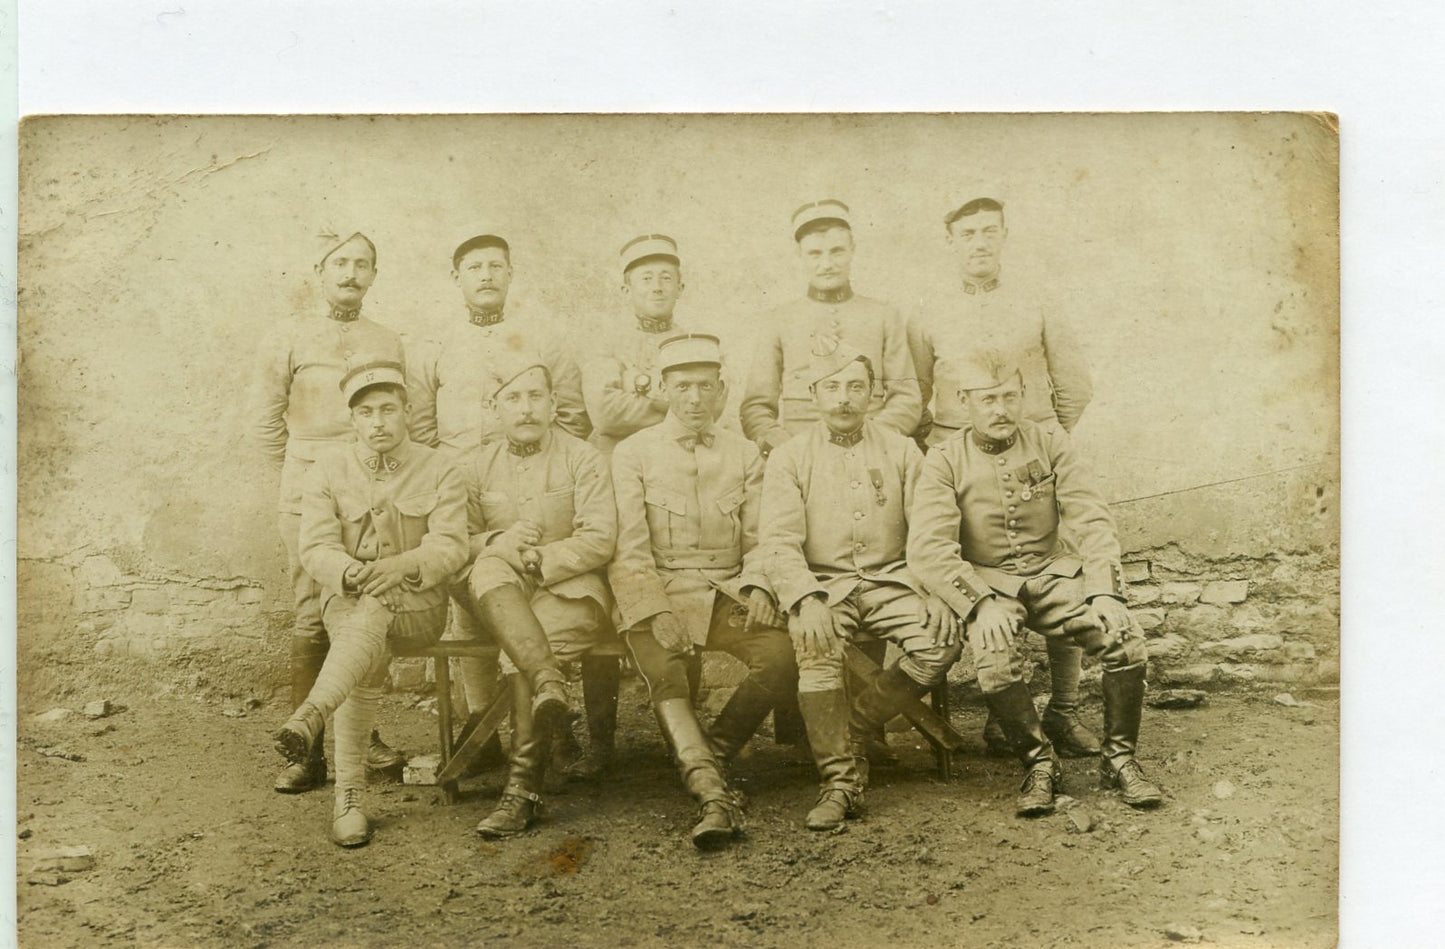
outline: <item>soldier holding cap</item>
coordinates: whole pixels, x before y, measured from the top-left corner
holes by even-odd
[[[994,352],[978,351],[950,370],[961,383],[957,394],[968,422],[959,433],[928,453],[916,490],[907,552],[909,564],[931,591],[943,598],[963,620],[986,703],[1028,771],[1016,809],[1022,817],[1052,812],[1060,771],[1023,677],[1020,638],[1025,625],[1050,639],[1067,637],[1100,659],[1103,669],[1105,737],[1102,743],[1101,776],[1104,787],[1120,787],[1125,802],[1138,808],[1158,805],[1162,796],[1135,761],[1145,685],[1146,647],[1125,606],[1120,549],[1111,515],[1061,427],[1025,418],[1026,385],[1016,364]]]
[[[337,384],[350,366],[374,360],[404,361],[402,340],[395,332],[361,315],[362,302],[377,274],[376,246],[365,234],[349,228],[322,227],[317,237],[313,265],[325,298],[327,309],[284,324],[263,338],[250,398],[250,434],[268,460],[280,469],[279,528],[288,555],[294,598],[294,622],[290,650],[290,684],[293,707],[306,698],[327,655],[328,642],[322,621],[320,587],[304,569],[298,556],[302,484],[307,471],[330,447],[351,442],[355,432]],[[274,786],[282,793],[304,792],[325,783],[326,771],[323,743],[317,741],[315,757],[283,769]],[[373,736],[367,766],[385,770],[402,764],[402,757]]]
[[[805,375],[822,421],[772,452],[765,476],[760,547],[766,552],[767,573],[787,618],[799,667],[799,699],[821,781],[820,797],[804,823],[811,830],[834,830],[859,809],[866,780],[866,754],[860,742],[850,751],[849,726],[858,737],[875,734],[909,702],[940,683],[961,652],[956,616],[940,599],[928,597],[905,563],[908,511],[924,455],[911,439],[866,418],[875,380],[869,358],[845,344],[816,354]],[[859,694],[850,707],[844,689],[843,645],[861,633],[895,643],[904,654]]]
[[[808,280],[807,296],[770,312],[744,388],[739,414],[744,432],[766,454],[795,434],[810,429],[819,416],[805,379],[817,341],[834,345],[844,341],[868,357],[879,377],[867,414],[884,426],[908,435],[918,424],[922,405],[905,323],[897,308],[854,293],[849,280],[854,247],[850,209],[840,201],[829,199],[806,204],[793,214],[792,231]]]
[[[741,813],[723,775],[722,764],[741,750],[776,703],[787,701],[796,689],[796,668],[787,634],[782,629],[756,544],[764,463],[753,443],[715,424],[717,401],[722,398],[720,345],[717,337],[694,334],[668,338],[659,349],[660,391],[670,404],[666,418],[620,443],[611,457],[619,526],[617,552],[607,571],[629,650],[648,687],[657,719],[677,758],[685,785],[702,809],[690,838],[701,849],[725,844],[741,831]],[[699,648],[725,651],[744,662],[750,671],[704,736],[690,699],[689,670]]]
[[[688,331],[674,320],[674,308],[684,288],[677,244],[670,236],[649,233],[629,240],[620,250],[624,293],[633,304],[633,324],[607,333],[594,356],[582,365],[584,403],[593,426],[593,443],[607,455],[621,439],[663,420],[669,405],[661,393],[656,351],[663,340]]]
[[[544,361],[520,356],[510,363],[491,362],[486,369],[490,407],[505,437],[467,452],[460,463],[467,489],[470,552],[474,560],[454,597],[504,648],[515,697],[508,783],[495,810],[476,827],[483,836],[500,839],[521,833],[534,821],[541,800],[543,772],[553,731],[567,726],[565,693],[557,661],[584,658],[603,634],[611,635],[611,599],[602,571],[613,554],[616,537],[616,512],[607,464],[592,446],[554,425],[550,376]],[[617,681],[596,695],[596,682],[587,682],[588,723],[607,733],[593,735],[593,749],[610,751],[616,723]],[[552,712],[538,705],[547,696]]]
[[[1088,365],[1061,308],[1034,284],[1001,277],[1001,257],[1008,233],[1002,203],[984,196],[965,203],[945,216],[949,245],[957,254],[961,271],[960,292],[949,303],[912,326],[912,339],[925,408],[925,422],[919,428],[929,445],[938,445],[967,423],[966,415],[955,396],[960,382],[949,367],[961,365],[970,352],[984,350],[1005,353],[1021,370],[1026,387],[1023,416],[1039,423],[1056,422],[1071,433],[1093,395]],[[1058,751],[1069,758],[1098,755],[1099,741],[1080,721],[1077,714],[1082,651],[1064,637],[1048,640],[1052,688],[1046,728]],[[992,751],[1008,753],[1007,742],[991,718],[983,734]],[[930,422],[929,399],[937,392]]]
[[[591,430],[582,401],[580,372],[573,357],[559,341],[561,330],[552,320],[507,304],[513,272],[510,246],[502,236],[484,232],[461,241],[452,255],[452,278],[461,291],[467,310],[467,323],[457,323],[444,339],[419,348],[412,363],[414,439],[458,453],[502,436],[494,429],[495,419],[483,410],[483,369],[490,361],[530,353],[540,353],[552,376],[558,425],[578,438],[586,438]]]
[[[360,846],[370,839],[372,827],[361,807],[360,793],[366,782],[366,744],[387,670],[390,642],[431,645],[445,632],[448,582],[467,558],[466,491],[460,474],[445,455],[409,440],[404,370],[401,362],[383,361],[358,365],[339,384],[357,437],[353,445],[335,448],[317,460],[303,487],[299,555],[304,568],[321,585],[322,620],[332,644],[312,689],[277,735],[277,749],[295,765],[311,760],[327,716],[333,714],[336,774],[331,838],[342,847]]]

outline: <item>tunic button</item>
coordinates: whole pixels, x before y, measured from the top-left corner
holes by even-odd
[[[1017,536],[1017,531],[1011,530],[1008,533],[1011,538]]]
[[[1013,496],[1013,491],[1005,491],[1006,497],[1012,498]]]
[[[857,489],[861,487],[861,482],[856,480],[851,482],[851,488]]]
[[[1009,505],[1007,510],[1011,513],[1016,511],[1016,505]]]
[[[866,545],[862,542],[858,542],[853,545],[855,550],[861,550],[865,549]]]
[[[1011,475],[1007,473],[1002,474],[1002,479],[1006,481],[1011,480]]]
[[[997,459],[997,463],[1002,466],[1006,464],[1006,460],[1001,457]]]
[[[864,517],[863,512],[859,511],[855,511],[854,516],[855,520],[860,520]]]
[[[716,559],[716,555],[709,555],[708,559],[710,563],[711,562],[715,562],[717,558]]]
[[[378,508],[374,508],[372,511],[373,516],[379,517],[384,516],[385,513],[384,509]]]
[[[845,457],[850,459],[854,457],[854,453],[851,449],[845,452]]]
[[[1012,527],[1016,527],[1017,525],[1017,520],[1010,520],[1009,522],[1009,526]]]
[[[343,354],[345,357],[349,358],[353,356],[353,352],[350,350],[345,350]]]

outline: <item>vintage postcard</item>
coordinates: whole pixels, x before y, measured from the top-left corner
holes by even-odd
[[[1339,132],[1326,113],[37,116],[20,127],[18,920],[21,945],[368,946],[493,943],[511,946],[1332,946],[1337,928],[1339,790]]]

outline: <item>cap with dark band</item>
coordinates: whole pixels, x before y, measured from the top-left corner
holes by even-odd
[[[339,386],[349,409],[362,390],[375,385],[394,385],[405,391],[405,372],[402,364],[394,361],[373,361],[353,367],[342,377]]]
[[[804,204],[793,213],[792,222],[794,239],[797,240],[803,229],[819,221],[830,221],[851,230],[851,213],[849,207],[841,201],[830,198]]]
[[[634,266],[650,259],[664,259],[676,265],[680,265],[677,244],[673,238],[662,234],[648,234],[635,237],[623,246],[619,252],[622,269],[624,275]]]
[[[485,233],[468,238],[458,245],[452,256],[453,269],[457,269],[463,257],[468,253],[474,250],[491,247],[496,247],[502,249],[510,257],[510,248],[508,242],[499,235],[489,233]]]
[[[706,334],[682,334],[663,341],[658,348],[658,361],[659,373],[687,365],[709,365],[721,367],[722,361],[719,337]]]
[[[959,382],[959,392],[994,388],[1010,381],[1017,375],[1022,378],[1018,364],[997,351],[991,350],[972,351],[961,359],[954,360],[955,375]]]

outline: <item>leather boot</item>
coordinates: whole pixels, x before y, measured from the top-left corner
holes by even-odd
[[[867,740],[867,736],[875,735],[912,700],[919,698],[928,692],[931,687],[917,683],[895,664],[880,673],[852,702],[849,729],[862,787],[866,787],[869,774],[869,761],[873,746]]]
[[[406,760],[405,756],[383,742],[377,730],[372,730],[370,737],[366,764],[369,769],[375,771],[389,771],[397,769],[403,766]]]
[[[844,689],[799,693],[798,702],[807,730],[808,738],[820,778],[820,792],[817,801],[805,818],[805,828],[817,831],[830,831],[839,829],[846,819],[856,816],[862,804],[863,787],[850,746],[848,731],[849,705]]]
[[[1092,757],[1101,754],[1098,738],[1079,720],[1077,707],[1072,705],[1066,706],[1051,699],[1041,718],[1043,730],[1060,756],[1072,758]]]
[[[990,710],[988,714],[982,734],[987,754],[996,757],[1013,757],[1014,753],[1009,741],[997,719]]]
[[[866,734],[857,734],[853,736],[854,745],[861,747],[866,758],[872,764],[887,767],[896,767],[901,759],[887,744],[886,722],[873,728]],[[887,640],[866,640],[854,646],[881,669],[886,668]]]
[[[537,817],[550,733],[540,725],[532,713],[532,691],[524,674],[509,675],[514,696],[512,736],[509,779],[498,803],[491,813],[476,826],[476,833],[490,839],[502,839],[523,833]]]
[[[686,699],[676,698],[655,702],[655,711],[665,736],[673,750],[685,787],[698,803],[700,808],[699,821],[690,832],[691,842],[700,849],[711,849],[725,845],[742,832],[740,809],[729,793],[719,765],[702,731],[690,702]]]
[[[1162,803],[1162,791],[1147,779],[1135,757],[1141,721],[1145,686],[1145,666],[1140,665],[1116,671],[1104,671],[1102,678],[1104,701],[1105,731],[1100,769],[1102,788],[1119,788],[1125,803],[1138,808],[1150,808]]]
[[[330,834],[332,841],[339,846],[350,848],[362,846],[370,841],[372,834],[370,821],[360,806],[360,788],[336,788]]]
[[[759,685],[750,675],[741,682],[708,730],[708,739],[715,755],[721,764],[726,765],[741,751],[773,708],[779,698]]]
[[[527,677],[532,693],[531,705],[534,716],[540,720],[540,727],[550,728],[553,718],[572,719],[575,715],[568,702],[565,690],[565,677],[561,674],[547,638],[522,590],[510,584],[505,584],[487,591],[477,600],[477,614],[487,629],[519,670]]]
[[[586,655],[580,660],[588,734],[588,749],[585,755],[570,765],[564,773],[569,780],[595,780],[604,776],[611,766],[615,746],[621,673],[620,663],[616,657]]]
[[[290,688],[293,710],[304,703],[324,662],[327,650],[325,644],[301,637],[292,637],[290,658]],[[275,779],[274,788],[279,793],[302,793],[324,784],[327,777],[323,723],[311,745],[311,752],[304,761],[288,764]]]
[[[1038,816],[1053,812],[1055,792],[1061,776],[1050,742],[1043,732],[1041,722],[1028,689],[1022,682],[1014,682],[1005,690],[985,695],[986,702],[1007,737],[1014,752],[1028,770],[1016,808],[1018,816]]]

